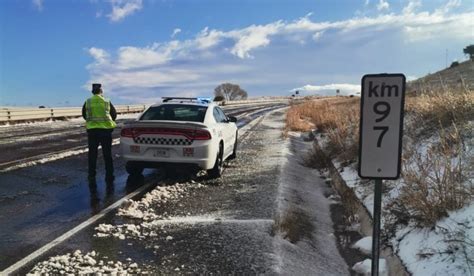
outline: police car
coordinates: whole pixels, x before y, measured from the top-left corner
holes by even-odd
[[[207,171],[210,177],[216,178],[221,176],[223,169],[223,164],[226,159],[232,159],[236,157],[238,130],[236,124],[237,119],[231,116],[227,116],[220,107],[209,99],[198,98],[164,97],[162,103],[150,106],[137,120],[125,125],[121,132],[120,143],[123,157],[126,161],[126,169],[129,174],[141,174],[144,168],[165,165],[189,165]]]

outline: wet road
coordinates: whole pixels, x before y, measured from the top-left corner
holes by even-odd
[[[216,180],[209,180],[203,177],[181,172],[171,173],[165,178],[158,181],[152,178],[148,179],[170,190],[171,197],[151,202],[148,210],[161,219],[155,219],[147,230],[143,226],[143,237],[125,234],[125,239],[114,237],[94,237],[96,224],[63,243],[37,261],[42,261],[51,256],[65,254],[79,249],[85,252],[94,250],[108,259],[125,262],[128,257],[140,264],[141,268],[151,273],[168,275],[181,274],[247,274],[270,273],[275,260],[272,228],[277,207],[278,182],[282,151],[281,128],[259,123],[246,132],[246,137],[239,146],[238,159],[227,164],[223,178]],[[144,225],[142,220],[112,214],[99,222],[119,227],[131,224]],[[33,263],[19,272],[29,272]],[[275,116],[281,117],[284,112],[276,112]]]
[[[0,171],[19,165],[23,163],[48,158],[55,154],[59,154],[73,150],[77,150],[84,149],[87,144],[87,135],[85,135],[84,122],[80,117],[69,121],[41,122],[30,124],[23,124],[5,127],[0,125],[0,150],[2,153],[0,156]],[[272,105],[258,105],[254,106],[222,107],[227,112],[235,116],[244,115],[250,112],[254,112],[268,107]],[[127,114],[118,116],[117,127],[113,134],[114,139],[119,138],[121,129],[126,122],[134,119],[140,114]]]
[[[115,185],[109,186],[103,181],[104,175],[99,172],[96,185],[90,186],[87,182],[87,163],[85,154],[74,156],[43,164],[6,172],[0,174],[0,224],[2,228],[0,236],[0,269],[4,269],[18,260],[66,231],[143,184],[151,182],[160,183],[164,177],[164,173],[157,170],[145,170],[144,179],[129,179],[124,169],[124,164],[119,155],[119,148],[114,146],[113,151],[116,174]],[[18,147],[27,147],[33,143],[37,143],[34,138],[30,140],[25,137],[47,137],[41,144],[49,142],[45,131],[35,127],[29,128],[31,132],[21,136],[22,126],[13,128],[9,133],[1,132],[0,137],[0,150],[4,150],[12,144],[7,142],[12,139],[14,135],[24,137],[23,142],[18,142]],[[243,116],[237,123],[241,126],[261,113],[257,110],[266,110],[276,108],[267,106],[264,108],[260,107],[230,108],[225,111],[230,114]],[[82,122],[78,121],[81,130],[76,130],[77,126],[73,122],[71,130],[64,131],[59,140],[66,141],[72,137],[67,134],[82,131]],[[13,159],[22,156],[11,153],[9,158]],[[103,168],[102,160],[99,159],[98,167]],[[54,145],[49,151],[59,149]]]

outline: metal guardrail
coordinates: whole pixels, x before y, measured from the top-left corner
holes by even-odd
[[[253,104],[264,103],[288,103],[290,99],[286,98],[276,98],[274,99],[257,99],[245,100],[225,101],[220,102],[220,105],[224,106],[237,105]]]
[[[0,108],[0,123],[20,122],[25,121],[31,121],[53,119],[69,118],[82,117],[82,107],[63,108]],[[147,106],[145,105],[119,105],[115,107],[118,114],[135,113],[143,112]]]
[[[82,117],[82,107],[73,107],[69,108],[59,107],[57,108],[0,108],[0,124],[30,121],[50,120],[57,119]],[[219,102],[219,105],[225,106],[264,103],[277,103],[288,102],[288,99],[282,98],[280,99],[240,100],[241,101],[227,101]],[[149,105],[117,105],[115,107],[118,114],[135,113],[143,112]]]

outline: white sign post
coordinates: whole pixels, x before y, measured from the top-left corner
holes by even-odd
[[[372,241],[372,275],[378,275],[379,251],[381,204],[381,200],[383,179],[398,179],[400,174],[402,143],[405,88],[406,77],[402,74],[378,74],[374,75],[365,75],[362,79],[360,118],[359,157],[359,168],[358,173],[361,178],[375,179],[374,200],[373,230]]]

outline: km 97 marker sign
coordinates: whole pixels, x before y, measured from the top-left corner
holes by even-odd
[[[397,179],[400,174],[401,152],[403,124],[403,113],[405,90],[405,76],[402,74],[378,74],[376,75],[365,75],[362,79],[361,108],[360,128],[359,161],[359,176],[363,178],[382,179]]]

